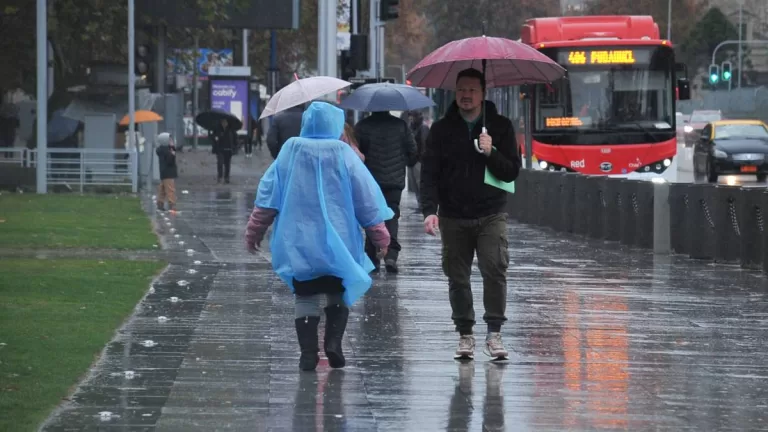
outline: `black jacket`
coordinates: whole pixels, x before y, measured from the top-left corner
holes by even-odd
[[[471,134],[466,122],[461,116],[455,101],[450,107],[444,118],[433,124],[428,135],[425,154],[422,159],[421,182],[421,195],[422,211],[425,217],[434,214],[451,218],[474,219],[502,212],[506,204],[507,192],[484,183],[486,167],[498,179],[504,182],[514,181],[518,176],[521,163],[518,154],[514,129],[509,119],[499,115],[494,104],[486,100],[486,125],[495,149],[488,157],[476,151],[473,141],[478,138],[482,130],[483,122],[482,116],[478,119]]]
[[[289,109],[276,115],[268,130],[267,141],[268,148],[273,158],[276,159],[284,143],[290,138],[299,136],[301,131],[302,117],[304,109],[303,105],[295,107]]]
[[[234,153],[237,146],[237,133],[235,129],[231,127],[216,126],[218,127],[212,131],[213,146],[212,151],[214,154],[227,153]]]
[[[386,112],[373,114],[357,123],[355,127],[355,135],[359,144],[360,151],[365,155],[365,164],[382,190],[391,189],[403,190],[405,186],[406,166],[414,166],[418,160],[418,150],[409,126],[406,122]]]
[[[159,172],[161,180],[170,179],[174,179],[178,177],[178,172],[175,155],[171,151],[169,144],[161,144],[156,149],[156,153],[158,157]]]

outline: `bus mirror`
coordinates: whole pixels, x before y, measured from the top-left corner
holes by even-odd
[[[690,100],[690,84],[687,78],[680,78],[677,82],[677,100]]]

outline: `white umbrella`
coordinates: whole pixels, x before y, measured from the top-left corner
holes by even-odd
[[[351,85],[351,83],[337,78],[325,76],[317,76],[296,80],[272,96],[261,114],[260,119],[265,118],[299,105],[309,102],[327,94],[335,92]]]

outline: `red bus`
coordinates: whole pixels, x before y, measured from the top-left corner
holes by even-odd
[[[525,125],[531,131],[533,155],[540,169],[578,172],[593,175],[611,175],[625,177],[663,177],[674,181],[677,172],[676,99],[690,99],[686,76],[678,78],[678,72],[685,69],[683,65],[677,65],[671,43],[660,38],[658,26],[650,16],[574,16],[566,17],[528,19],[522,27],[521,41],[535,48],[567,69],[566,77],[553,83],[531,86],[526,92],[531,102],[530,123]]]

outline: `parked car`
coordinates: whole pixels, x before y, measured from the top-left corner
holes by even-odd
[[[768,173],[768,126],[760,120],[723,120],[708,123],[703,128],[699,138],[694,147],[693,166],[695,176],[712,183],[717,182],[719,175],[736,174],[756,174],[758,181],[764,182]]]

